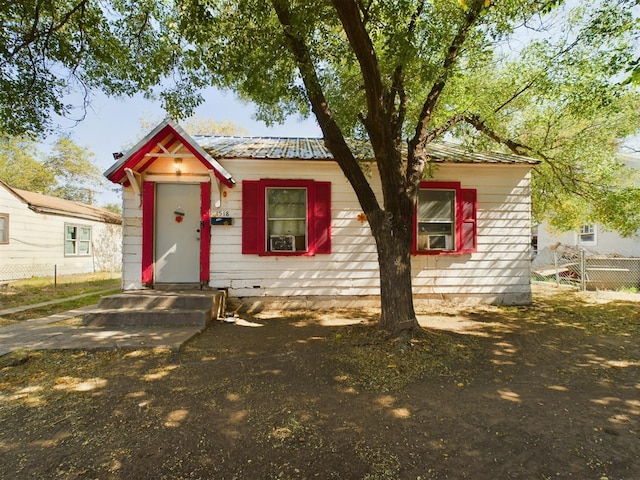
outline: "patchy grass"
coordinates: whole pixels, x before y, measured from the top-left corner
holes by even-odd
[[[459,377],[456,381],[463,381],[465,365],[477,355],[479,346],[477,340],[472,337],[459,337],[446,332],[434,332],[426,330],[418,330],[407,344],[396,339],[390,339],[385,333],[370,325],[357,325],[337,334],[334,341],[338,347],[335,358],[341,369],[337,379],[353,388],[379,392],[397,391],[423,378],[436,376]]]
[[[0,290],[0,309],[5,309],[44,302],[58,299],[62,299],[82,294],[108,289],[118,289],[121,284],[120,276],[111,277],[110,272],[99,272],[94,274],[71,275],[58,277],[57,285],[53,285],[51,278],[35,278],[12,281],[6,289]]]
[[[109,273],[90,274],[60,277],[56,286],[52,284],[50,278],[36,278],[12,282],[8,287],[0,292],[0,309],[7,309],[57,300],[61,302],[53,305],[39,307],[12,314],[7,314],[0,318],[0,326],[8,325],[19,321],[51,315],[61,312],[94,304],[98,301],[101,295],[119,292],[121,283],[120,278],[110,278]],[[90,294],[96,292],[95,294],[76,299],[64,300],[79,295]]]
[[[102,296],[120,292],[119,288],[110,290],[95,294],[84,296],[81,298],[72,299],[53,304],[30,309],[12,314],[6,314],[0,318],[0,326],[7,325],[21,321],[53,315],[62,312],[87,306],[97,304]]]

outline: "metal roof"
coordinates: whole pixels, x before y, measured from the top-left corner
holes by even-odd
[[[426,150],[434,162],[449,163],[483,163],[506,164],[526,164],[535,165],[541,162],[536,159],[524,156],[499,152],[487,151],[479,152],[466,150],[462,146],[447,142],[434,142],[427,145]]]
[[[333,160],[333,156],[325,146],[322,138],[278,137],[243,137],[221,136],[193,135],[194,141],[214,158],[223,159],[243,158],[250,159],[289,159],[312,160]],[[474,152],[465,150],[462,146],[447,142],[428,143],[426,150],[432,161],[439,163],[504,164],[527,164],[534,165],[541,162],[532,158],[510,154],[495,152]],[[370,146],[363,144],[358,144],[358,149],[364,158],[373,158]]]
[[[331,154],[326,148],[322,138],[282,137],[237,137],[193,135],[192,138],[206,151],[215,158],[249,158],[272,159],[293,159],[326,160],[334,159]]]

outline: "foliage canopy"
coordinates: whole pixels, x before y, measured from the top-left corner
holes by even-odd
[[[633,0],[565,5],[558,1],[545,2],[525,0],[484,2],[408,1],[360,3],[359,14],[374,51],[380,83],[377,95],[395,103],[388,116],[400,116],[398,137],[410,139],[420,128],[427,128],[426,142],[444,134],[462,141],[470,148],[502,149],[544,160],[534,174],[534,216],[538,219],[548,216],[559,229],[575,228],[584,222],[599,222],[628,235],[640,227],[631,203],[617,200],[639,197],[634,187],[618,185],[623,169],[615,154],[623,141],[638,132],[640,98],[636,87],[623,79],[634,62],[639,23]],[[279,1],[203,2],[187,0],[181,2],[180,30],[191,47],[183,59],[199,80],[231,89],[257,103],[259,118],[274,123],[295,112],[309,113],[308,86],[304,84],[300,64],[289,51],[286,32],[293,31],[307,45],[308,65],[313,68],[332,116],[346,137],[367,136],[366,119],[371,120],[366,72],[335,10],[328,2],[289,2],[288,24],[284,28],[277,14]],[[465,36],[454,58],[448,58],[459,35]],[[472,26],[463,30],[473,8],[479,10]],[[577,201],[583,208],[566,208]],[[438,98],[429,106],[429,94]],[[430,109],[424,123],[425,107]]]
[[[557,226],[568,229],[588,220],[597,221],[628,234],[640,225],[616,198],[638,198],[633,188],[615,186],[621,174],[614,155],[623,140],[637,132],[639,96],[633,82],[623,82],[637,62],[638,14],[635,0],[580,2],[517,0],[406,0],[357,2],[361,24],[373,48],[377,72],[364,69],[335,6],[352,2],[256,0],[176,0],[168,3],[149,0],[80,0],[14,2],[0,1],[0,129],[8,134],[40,133],[50,128],[52,113],[75,115],[75,105],[64,103],[70,93],[81,91],[85,109],[95,87],[113,95],[130,95],[140,90],[152,96],[157,85],[167,112],[178,118],[189,116],[202,100],[197,91],[208,84],[230,89],[257,105],[258,117],[271,124],[293,114],[309,115],[312,108],[299,59],[290,51],[290,39],[296,37],[305,44],[308,68],[312,68],[333,118],[345,137],[367,137],[367,75],[379,74],[379,86],[396,105],[390,114],[403,116],[397,124],[404,139],[414,135],[429,92],[438,94],[427,123],[431,134],[448,134],[467,143],[468,148],[504,148],[546,160],[534,174],[535,216],[541,218],[547,214]],[[462,36],[458,51],[448,59],[457,36]],[[564,208],[585,201],[591,208]],[[445,83],[438,93],[433,90],[438,82]],[[286,12],[286,26],[277,12]]]
[[[104,183],[101,173],[92,161],[93,154],[88,150],[76,144],[70,139],[66,137],[60,137],[53,143],[51,154],[45,155],[38,149],[38,145],[33,139],[26,137],[14,137],[2,136],[0,140],[0,179],[12,187],[62,198],[87,204],[94,204],[95,193]]]
[[[165,58],[170,58],[177,45],[163,33],[164,27],[159,23],[167,20],[164,3],[153,0],[116,0],[105,2],[94,0],[40,0],[26,1],[0,0],[0,131],[10,135],[38,134],[51,128],[52,114],[77,116],[81,120],[90,101],[91,89],[99,88],[112,95],[130,95],[158,83],[170,70],[171,62],[165,62]],[[64,101],[72,92],[82,97],[81,113],[75,112],[78,106]]]

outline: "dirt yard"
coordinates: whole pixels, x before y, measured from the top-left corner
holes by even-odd
[[[640,294],[621,297],[537,289],[533,307],[481,308],[463,311],[449,306],[419,317],[427,328],[404,350],[368,325],[372,317],[368,312],[314,312],[243,317],[237,324],[214,323],[179,352],[135,351],[17,353],[0,358],[0,479],[516,479],[639,480],[640,468]]]

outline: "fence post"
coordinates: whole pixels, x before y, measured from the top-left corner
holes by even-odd
[[[586,261],[585,250],[580,248],[579,252],[579,256],[580,274],[581,289],[582,291],[586,291]]]
[[[557,248],[555,248],[554,250],[553,248],[554,263],[556,282],[556,286],[559,287],[560,281],[558,267],[558,257]]]
[[[57,287],[57,264],[54,264],[54,288]]]

